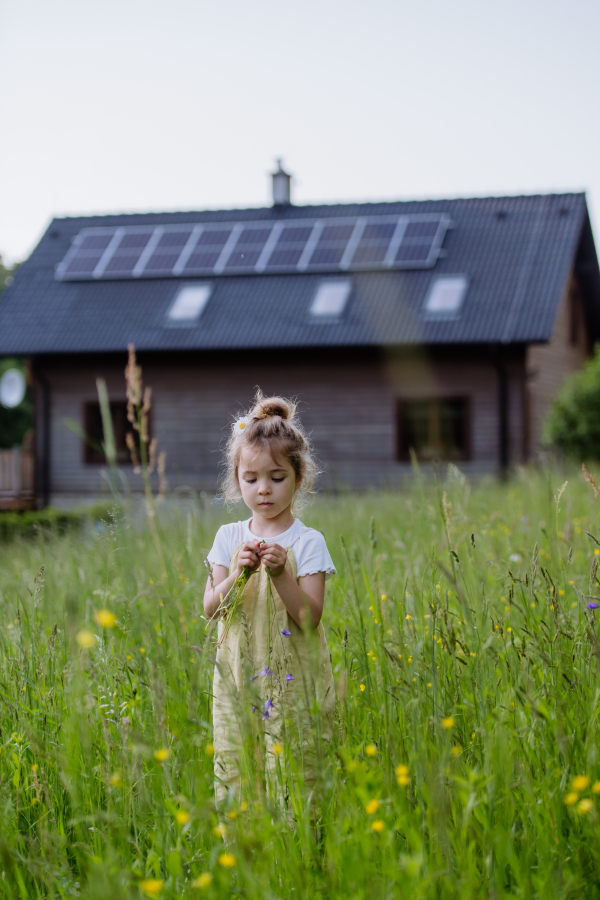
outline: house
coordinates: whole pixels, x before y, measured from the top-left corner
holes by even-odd
[[[600,273],[584,194],[572,194],[403,202],[294,206],[289,201],[289,177],[281,170],[274,175],[274,205],[258,209],[100,216],[55,219],[0,301],[0,354],[25,355],[30,359],[36,410],[37,491],[41,503],[97,494],[106,487],[101,454],[81,438],[78,428],[98,442],[102,437],[95,378],[102,376],[108,384],[120,461],[128,478],[124,377],[127,344],[134,342],[147,384],[153,387],[152,433],[166,454],[169,485],[215,490],[219,466],[219,448],[232,417],[248,406],[256,388],[298,397],[328,484],[361,487],[396,484],[409,469],[411,450],[423,461],[454,460],[468,473],[495,472],[534,456],[548,404],[567,374],[580,366],[600,334]]]

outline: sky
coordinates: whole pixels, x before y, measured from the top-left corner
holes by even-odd
[[[54,216],[102,213],[270,206],[270,176],[278,156],[293,176],[293,202],[299,204],[496,195],[585,189],[597,233],[600,226],[600,52],[600,4],[591,0],[452,0],[296,0],[209,0],[0,0],[0,253],[9,264],[27,257]]]

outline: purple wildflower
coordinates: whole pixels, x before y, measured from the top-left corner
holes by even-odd
[[[282,629],[281,632],[281,633],[284,637],[288,637],[292,634],[291,633],[290,631],[286,629]]]
[[[274,707],[272,701],[269,697],[266,701],[264,711],[261,718],[265,719],[270,718],[269,714],[269,710]]]
[[[253,706],[252,708],[252,712],[253,714],[256,710],[256,706]]]
[[[594,610],[598,608],[598,603],[594,601],[590,601],[589,603],[588,601],[588,607],[590,610]]]
[[[273,673],[269,668],[267,665],[259,674],[261,676],[272,677]]]
[[[255,681],[258,677],[258,675],[255,675],[250,678],[251,683],[252,682]]]
[[[286,673],[286,682],[289,682],[293,680],[297,680],[291,675],[292,674]]]

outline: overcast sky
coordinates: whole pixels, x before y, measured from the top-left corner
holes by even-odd
[[[294,202],[305,203],[587,190],[595,224],[600,223],[600,2],[589,0],[409,0],[298,0],[294,3],[263,0],[0,0],[0,87],[2,124],[0,140],[0,252],[9,262],[27,257],[53,216],[111,212],[260,206],[270,202],[268,175],[278,155],[294,176]]]

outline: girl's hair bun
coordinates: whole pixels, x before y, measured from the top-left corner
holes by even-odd
[[[297,405],[281,397],[273,397],[265,398],[261,396],[257,396],[255,406],[250,415],[252,419],[262,419],[274,417],[279,417],[284,421],[294,419]]]

